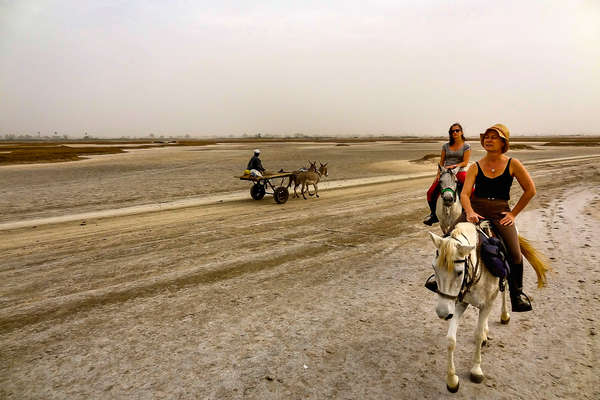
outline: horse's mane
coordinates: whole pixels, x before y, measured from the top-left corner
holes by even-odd
[[[447,240],[450,238],[446,238],[441,244],[439,250],[439,255],[438,266],[445,266],[451,272],[454,268],[454,261],[457,259],[456,254],[456,242],[452,240]],[[455,239],[464,244],[464,240],[459,239],[459,237],[466,236],[467,238],[471,236],[475,233],[475,226],[470,223],[458,223],[448,236]]]

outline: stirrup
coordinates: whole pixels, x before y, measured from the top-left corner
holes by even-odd
[[[433,273],[426,281],[424,286],[429,290],[434,291],[432,292],[436,293],[438,292],[438,288],[437,283],[435,279],[435,275]]]

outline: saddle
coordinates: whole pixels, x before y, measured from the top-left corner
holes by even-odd
[[[510,266],[507,259],[507,252],[506,247],[500,235],[495,232],[492,225],[487,221],[483,221],[477,225],[477,230],[479,234],[479,239],[481,244],[480,249],[480,256],[490,273],[500,279],[499,284],[500,291],[504,291],[505,287],[505,279],[510,275]]]

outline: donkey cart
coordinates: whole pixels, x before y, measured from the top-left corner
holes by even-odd
[[[240,180],[246,180],[254,183],[250,190],[251,197],[256,200],[260,200],[267,194],[273,195],[274,200],[279,204],[285,203],[289,197],[289,193],[287,188],[284,184],[285,179],[290,177],[295,174],[291,172],[280,172],[278,173],[266,173],[262,176],[253,176],[249,174],[246,174],[239,177]]]

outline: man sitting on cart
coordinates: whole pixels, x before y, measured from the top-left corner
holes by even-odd
[[[260,155],[260,149],[256,149],[255,148],[253,157],[250,160],[247,167],[247,170],[253,170],[253,169],[261,172],[262,174],[265,170],[265,169],[262,165],[262,163],[259,157]]]

